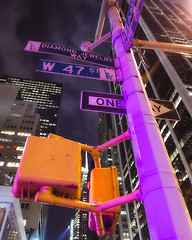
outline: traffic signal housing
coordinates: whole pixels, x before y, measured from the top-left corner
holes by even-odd
[[[108,168],[94,168],[91,172],[90,181],[89,198],[89,202],[92,203],[103,203],[116,198],[119,197],[119,188],[118,181],[117,168],[113,166],[112,166]],[[105,231],[108,235],[112,235],[114,231],[120,215],[121,210],[121,206],[117,206],[109,209],[102,212],[102,217],[105,230]],[[95,223],[94,213],[90,212],[89,213],[89,228],[94,231],[97,231],[96,222]]]
[[[14,196],[18,198],[25,199],[34,199],[36,194],[42,187],[47,186],[53,188],[55,196],[59,196],[64,198],[75,199],[79,200],[81,196],[81,168],[82,166],[81,149],[80,143],[59,137],[55,135],[50,135],[50,138],[45,138],[33,136],[28,137],[19,167],[17,171],[16,177],[13,186],[12,191]]]

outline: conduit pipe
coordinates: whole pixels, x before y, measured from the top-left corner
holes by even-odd
[[[49,187],[50,186],[45,186],[40,189],[35,196],[35,201],[37,201],[47,203],[53,205],[57,205],[65,207],[74,208],[87,211],[94,213],[108,212],[106,210],[128,203],[141,200],[141,196],[140,189],[135,190],[134,192],[111,200],[103,203],[98,202],[94,203],[89,203],[73,199],[69,199],[61,197],[56,196],[52,193],[54,192],[53,188]]]
[[[84,41],[82,42],[80,47],[82,51],[90,51],[97,46],[106,40],[110,37],[111,37],[111,32],[108,32],[108,33],[104,35],[100,38],[91,44],[89,41]]]
[[[113,200],[112,200],[102,203],[96,207],[97,211],[100,212],[101,212],[107,209],[113,208],[117,206],[121,205],[135,201],[137,201],[141,200],[141,196],[140,189],[135,190],[133,193],[132,193],[119,197]]]
[[[126,131],[126,132],[119,136],[113,139],[112,139],[105,143],[94,148],[96,150],[100,152],[101,152],[109,148],[110,147],[111,147],[125,140],[130,139],[130,135],[129,131]]]
[[[100,168],[101,167],[100,160],[100,153],[105,150],[125,140],[130,139],[130,135],[129,131],[126,131],[126,132],[119,136],[113,139],[112,139],[105,143],[101,145],[95,147],[86,145],[85,144],[81,144],[81,150],[85,151],[90,152],[94,160],[94,163],[96,168]]]
[[[138,47],[140,48],[156,50],[161,50],[167,52],[179,53],[188,54],[192,54],[192,45],[186,45],[170,43],[159,42],[149,41],[141,40],[137,39],[133,39],[132,44],[132,46]]]
[[[96,212],[97,212],[95,205],[90,203],[85,202],[76,200],[74,199],[69,199],[56,196],[53,193],[54,190],[50,187],[46,186],[42,188],[41,189],[41,190],[37,192],[37,193],[35,196],[35,201],[43,202],[48,204],[62,206],[70,208],[74,208],[87,211]]]
[[[94,217],[96,226],[96,232],[99,237],[100,237],[104,236],[105,232],[104,227],[102,216],[102,213],[100,212],[98,213],[94,213]]]
[[[96,31],[95,36],[95,40],[97,40],[101,37],[102,33],[105,20],[106,12],[107,12],[108,0],[103,0],[101,8],[98,22]]]

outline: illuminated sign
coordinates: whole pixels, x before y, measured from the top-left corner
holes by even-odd
[[[99,80],[103,80],[116,82],[116,79],[115,70],[111,69],[104,68],[98,67],[89,66],[85,65],[76,65],[69,63],[59,62],[47,60],[40,60],[37,68],[36,71],[46,72],[56,74],[66,75],[79,77],[90,78]]]
[[[76,49],[73,48],[60,45],[48,43],[33,41],[28,41],[27,46],[26,44],[25,51],[27,51],[41,53],[45,53],[49,54],[58,55],[82,61],[89,62],[103,66],[114,67],[114,62],[113,58],[100,55],[92,53],[86,52]]]
[[[92,111],[109,113],[118,114],[125,114],[126,116],[126,112],[124,104],[124,98],[122,95],[118,95],[106,93],[97,92],[87,91],[82,91],[81,94],[81,109],[83,110]]]
[[[97,92],[87,91],[82,91],[81,94],[81,104],[80,108],[83,110],[101,112],[109,113],[126,115],[126,112],[124,98],[122,95],[118,95],[114,94]],[[169,101],[163,100],[153,99],[149,99],[153,113],[154,117],[158,119],[162,119],[176,121],[180,121],[180,118],[178,113],[173,103]]]

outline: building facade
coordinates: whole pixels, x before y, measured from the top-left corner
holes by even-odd
[[[12,77],[1,77],[0,79],[0,83],[2,83],[19,86],[21,89],[21,98],[23,101],[36,103],[37,105],[37,112],[40,116],[39,135],[42,137],[46,137],[50,133],[56,133],[56,129],[58,116],[61,97],[62,89],[62,84],[49,82],[47,81],[37,81],[28,79],[24,79]]]
[[[45,137],[50,133],[56,133],[56,128],[61,95],[62,85],[60,84],[24,79],[8,77],[0,77],[1,91],[5,93],[4,99],[2,93],[0,97],[1,102],[0,106],[3,117],[0,120],[1,127],[0,132],[0,186],[12,186],[17,169],[23,152],[26,139],[28,136],[33,135]],[[48,210],[48,206],[43,204],[23,200],[20,203],[27,239],[34,237],[45,238],[45,234]],[[11,90],[14,94],[10,94]],[[16,89],[15,91],[10,89]]]
[[[0,109],[1,115],[4,115],[0,122],[1,126],[0,133],[0,159],[1,185],[12,185],[13,180],[21,158],[27,136],[36,135],[37,133],[39,121],[39,116],[36,112],[37,103],[32,103],[21,101],[21,93],[19,87],[10,85],[0,84],[1,91],[0,102]]]
[[[13,240],[26,240],[26,234],[24,228],[22,215],[20,206],[19,199],[14,198],[11,191],[11,187],[4,186],[0,186],[0,239]]]
[[[84,240],[88,240],[88,212],[86,211],[80,210],[76,210],[74,218],[73,226],[73,230],[70,234],[74,237],[71,239],[76,240],[80,239]],[[85,158],[84,156],[85,161],[85,165],[86,166],[82,167],[82,174],[81,191],[81,201],[86,202],[88,202],[88,191],[87,187],[88,179],[88,165],[87,152],[85,152]]]
[[[16,173],[21,157],[24,147],[27,136],[36,135],[39,123],[39,114],[36,113],[37,103],[32,103],[26,102],[19,100],[21,96],[20,88],[16,86],[0,84],[0,86],[2,93],[0,97],[0,108],[2,115],[5,115],[3,120],[1,118],[0,141],[0,189],[4,190],[4,193],[6,189],[12,196],[10,189],[13,183]],[[28,201],[27,206],[32,210],[32,214],[26,214],[23,210],[22,213],[23,222],[20,220],[19,224],[25,227],[26,232],[30,229],[38,229],[39,216],[41,209],[41,204],[34,204]],[[19,205],[19,200],[14,199],[10,204],[10,209],[4,208],[6,211],[4,218],[4,222],[8,221],[10,211],[16,220],[18,217],[18,213],[22,211],[26,205],[22,200]],[[15,229],[15,235],[13,237],[12,234],[14,230],[10,229],[10,233],[5,231],[2,235],[7,234],[7,239],[24,239],[24,237],[19,238],[19,231]],[[7,102],[4,102],[5,98],[9,98]],[[14,201],[18,203],[16,206],[14,203]],[[18,224],[13,225],[17,228]],[[34,211],[35,208],[38,211]],[[3,203],[1,201],[1,206]]]
[[[190,214],[192,217],[192,172],[192,117],[192,80],[192,56],[183,55],[159,51],[147,50],[143,50],[142,55],[140,53],[140,49],[133,49],[135,52],[135,58],[145,86],[149,98],[153,98],[172,101],[177,109],[181,119],[180,121],[157,120],[158,124],[174,170],[187,205]],[[159,0],[145,0],[139,24],[135,35],[135,39],[184,44],[192,44],[192,16],[181,5]],[[139,187],[139,180],[134,155],[130,141],[125,141],[103,153],[102,158],[102,162],[103,166],[115,165],[118,169],[119,179],[120,195],[124,195],[132,192]],[[134,202],[122,206],[121,216],[114,235],[109,238],[113,239],[150,239],[144,207],[141,202]],[[100,114],[100,118],[98,127],[100,143],[101,144],[125,132],[129,126],[126,116],[122,115]],[[122,94],[122,90],[120,84],[110,83],[110,92],[116,94]],[[122,17],[126,16],[128,6],[127,1],[122,1]],[[142,61],[144,55],[146,62]]]

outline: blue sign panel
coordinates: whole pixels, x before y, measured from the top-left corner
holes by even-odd
[[[130,6],[126,20],[125,26],[125,30],[127,37],[127,48],[130,49],[132,41],[133,41],[134,36],[139,20],[143,6],[144,2],[144,0],[138,0],[137,3],[133,17],[132,22],[130,22],[132,16],[134,4],[136,2],[132,0],[130,3]]]
[[[114,62],[113,58],[95,54],[94,53],[86,52],[80,50],[65,46],[48,43],[33,41],[28,41],[27,46],[26,44],[25,51],[26,51],[51,54],[65,56],[63,57],[73,58],[73,59],[87,62],[91,62],[91,63],[103,66],[114,67]]]
[[[130,0],[129,6],[126,19],[125,26],[125,31],[128,32],[129,31],[130,23],[131,25],[132,14],[133,16],[135,1],[137,0]]]
[[[59,62],[47,60],[40,60],[37,67],[36,71],[47,72],[51,73],[58,74],[73,76],[79,77],[90,78],[99,80],[103,80],[116,82],[116,79],[115,72],[113,69],[109,69],[105,68],[95,67],[84,65],[76,65],[69,63]]]

